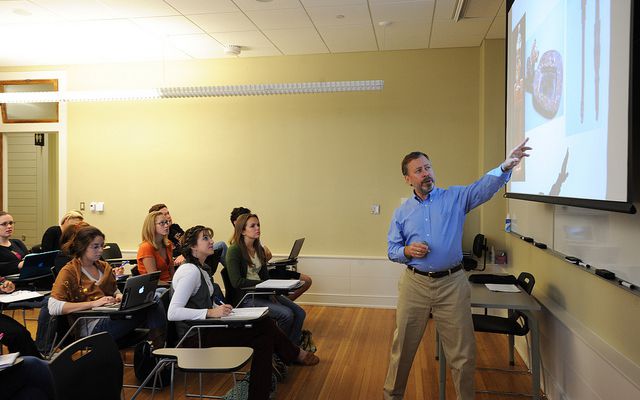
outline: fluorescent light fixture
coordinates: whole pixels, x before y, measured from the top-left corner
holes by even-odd
[[[455,7],[454,12],[451,19],[455,21],[455,22],[459,22],[464,16],[464,12],[466,5],[466,0],[457,0],[456,9]]]
[[[80,91],[52,92],[26,92],[0,93],[0,103],[39,103],[62,102],[121,101],[132,100],[149,100],[171,98],[218,97],[241,96],[253,96],[324,93],[362,91],[379,91],[383,89],[384,80],[365,80],[363,81],[344,81],[266,84],[217,86],[175,87],[129,90]]]

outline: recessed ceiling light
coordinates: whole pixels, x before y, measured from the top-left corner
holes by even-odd
[[[255,1],[262,2],[266,2],[264,3],[269,2],[273,1],[271,0],[257,0]]]
[[[340,14],[336,15],[336,18],[339,19],[344,19],[345,17],[344,15]]]
[[[382,27],[387,27],[391,25],[393,23],[390,21],[382,21],[378,22],[378,25]]]

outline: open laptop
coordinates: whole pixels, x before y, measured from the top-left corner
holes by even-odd
[[[274,259],[269,262],[269,265],[276,266],[288,265],[296,263],[300,252],[304,242],[306,238],[298,238],[294,243],[289,256],[290,257],[286,258]]]
[[[49,275],[51,274],[51,268],[53,267],[56,256],[59,252],[59,250],[39,253],[32,253],[25,256],[23,260],[24,261],[23,266],[18,274],[9,275],[5,278],[12,280],[23,280],[36,278]]]
[[[114,304],[96,307],[93,307],[92,310],[97,311],[124,311],[153,301],[160,275],[160,271],[136,276],[129,277],[126,281],[123,291],[122,302]]]

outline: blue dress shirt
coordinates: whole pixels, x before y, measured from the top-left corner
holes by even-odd
[[[400,207],[395,210],[388,233],[388,257],[392,261],[409,265],[421,271],[439,271],[448,269],[461,263],[462,259],[462,241],[463,225],[468,212],[487,201],[503,186],[507,183],[511,176],[511,171],[503,172],[498,166],[469,186],[453,186],[448,189],[434,188],[424,201],[416,195],[406,200]],[[407,258],[404,254],[404,246],[425,240],[429,248],[429,252],[424,258]]]

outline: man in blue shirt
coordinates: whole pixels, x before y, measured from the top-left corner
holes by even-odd
[[[390,260],[408,265],[398,284],[399,294],[396,315],[396,325],[390,357],[390,362],[384,388],[384,399],[402,399],[413,360],[425,330],[429,315],[433,315],[451,371],[458,399],[469,400],[474,399],[475,343],[470,301],[470,289],[466,276],[462,271],[462,252],[461,245],[464,220],[468,212],[487,201],[509,180],[512,170],[531,148],[526,146],[528,138],[513,150],[501,165],[468,186],[455,186],[445,189],[436,187],[435,173],[428,156],[421,152],[410,153],[402,160],[402,171],[405,180],[413,189],[414,195],[395,210],[388,234],[388,256]]]

